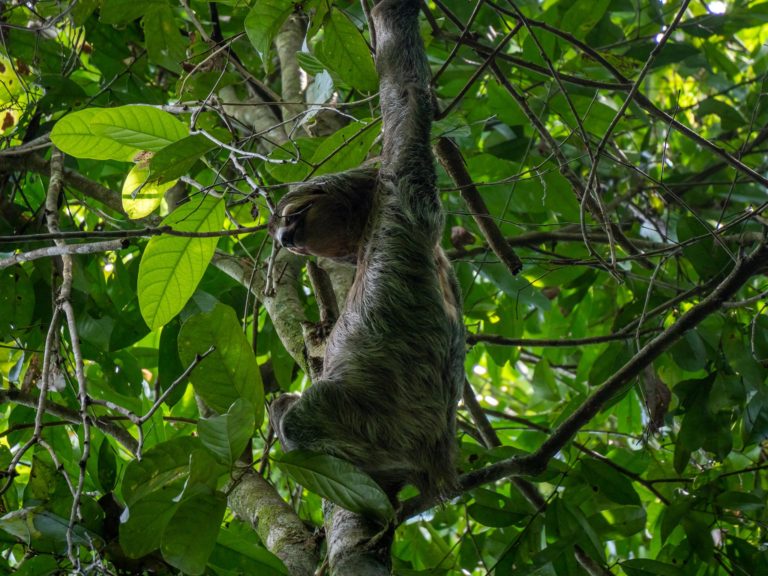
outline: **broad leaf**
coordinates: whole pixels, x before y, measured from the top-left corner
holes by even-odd
[[[233,310],[221,304],[217,304],[211,312],[201,313],[190,317],[183,325],[179,335],[179,352],[182,363],[188,365],[192,363],[196,354],[201,354],[212,346],[216,349],[203,360],[191,375],[191,379],[196,391],[207,405],[221,414],[225,413],[235,401],[242,398],[250,403],[251,410],[255,410],[255,424],[260,424],[263,417],[263,389],[256,359]]]
[[[344,83],[363,92],[374,92],[378,86],[378,78],[369,49],[360,32],[344,13],[337,9],[332,9],[326,19],[323,29],[323,36],[316,48],[316,57],[325,64],[331,73],[339,77]]]
[[[217,147],[207,138],[199,134],[195,134],[170,144],[158,152],[149,160],[150,180],[159,184],[172,181],[188,173],[199,159],[207,152]]]
[[[246,34],[262,60],[266,61],[269,52],[274,38],[284,22],[293,10],[293,0],[258,0],[253,6],[244,21]]]
[[[201,419],[198,423],[198,433],[203,444],[221,460],[230,466],[240,457],[253,433],[255,424],[255,408],[249,401],[239,398],[231,406],[226,414]]]
[[[169,113],[150,106],[142,106],[130,105],[113,108],[102,109],[92,117],[90,127],[94,134],[108,138],[123,145],[146,151],[158,151],[166,146],[183,138],[188,135],[188,127]]]
[[[97,134],[92,128],[94,120],[102,111],[101,109],[91,108],[69,114],[58,121],[51,132],[51,139],[56,146],[65,153],[78,158],[89,158],[97,160],[114,160],[129,161],[143,149],[139,147],[116,141],[104,134]]]
[[[168,499],[172,499],[181,492],[189,470],[189,459],[191,451],[200,445],[196,438],[188,437],[180,437],[154,446],[144,454],[141,460],[134,460],[127,466],[122,483],[122,496],[126,503],[130,506],[146,497],[150,494],[164,492]]]
[[[218,239],[214,237],[186,237],[164,235],[151,238],[142,257],[138,279],[139,302],[143,318],[151,329],[157,329],[172,319],[184,306],[194,292],[214,253]],[[205,233],[219,230],[224,222],[224,204],[211,196],[200,198],[194,198],[180,207],[162,221],[162,226],[170,226],[177,231]]]
[[[122,204],[127,216],[132,219],[138,219],[146,217],[159,207],[166,191],[176,185],[176,180],[162,184],[148,181],[150,170],[137,163],[127,175],[122,188]]]
[[[167,526],[177,509],[178,505],[172,498],[172,494],[160,491],[151,493],[139,501],[129,505],[123,513],[119,530],[120,545],[127,556],[133,558],[139,558],[159,548],[161,538]]]
[[[161,541],[161,552],[165,560],[186,574],[198,575],[203,574],[209,557],[214,548],[220,524],[226,509],[227,498],[222,492],[202,492],[181,502],[165,528]]]
[[[350,463],[330,455],[299,450],[286,453],[276,461],[280,467],[292,476],[295,480],[306,488],[339,505],[353,512],[372,516],[385,523],[393,518],[394,512],[389,498],[372,478]]]
[[[182,63],[186,57],[185,51],[187,43],[180,33],[176,25],[173,10],[169,4],[158,4],[148,9],[142,20],[147,51],[150,61],[178,74],[182,72]]]

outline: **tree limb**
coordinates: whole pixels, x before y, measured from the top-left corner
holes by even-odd
[[[467,204],[475,221],[488,242],[489,246],[507,268],[512,275],[516,275],[522,268],[522,263],[511,246],[506,240],[490,214],[486,204],[473,182],[468,172],[459,148],[449,139],[441,136],[437,142],[435,149],[438,160],[460,190],[460,194]]]
[[[535,452],[525,456],[506,459],[481,469],[464,474],[460,479],[461,493],[477,487],[509,476],[536,475],[542,472],[551,458],[555,456],[574,436],[586,424],[651,363],[689,330],[696,326],[711,314],[719,309],[747,282],[754,276],[765,272],[768,268],[768,244],[762,243],[755,248],[751,254],[738,260],[726,278],[717,285],[710,294],[683,314],[673,325],[651,340],[611,377],[598,387],[586,401],[560,424]],[[435,503],[417,497],[404,503],[399,518],[406,518],[431,507]]]
[[[231,484],[228,493],[228,504],[232,511],[239,517],[250,524],[257,533],[267,549],[283,561],[291,576],[313,576],[319,561],[317,540],[293,510],[266,480],[249,468],[240,469],[242,475]]]

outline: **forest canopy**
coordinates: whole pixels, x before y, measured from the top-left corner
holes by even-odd
[[[431,135],[446,222],[442,244],[460,281],[467,334],[466,380],[458,417],[459,487],[442,503],[407,486],[394,505],[372,479],[346,461],[319,454],[281,451],[271,431],[266,406],[280,393],[306,390],[322,364],[324,343],[355,274],[350,264],[275,252],[266,226],[279,198],[302,181],[378,161],[383,138],[370,1],[214,0],[14,0],[0,4],[0,574],[307,574],[338,569],[340,558],[361,557],[366,573],[573,576],[768,575],[768,239],[768,46],[768,1],[427,0],[418,19],[430,67],[436,112]]]

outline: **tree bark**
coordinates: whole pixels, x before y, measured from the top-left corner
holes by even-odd
[[[313,576],[319,561],[316,539],[292,509],[266,480],[249,468],[245,468],[241,477],[233,482],[228,500],[229,506],[236,515],[250,524],[258,534],[267,549],[283,561],[291,576]]]

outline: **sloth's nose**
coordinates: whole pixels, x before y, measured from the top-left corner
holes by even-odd
[[[281,246],[289,249],[295,246],[294,239],[294,232],[292,229],[284,228],[280,228],[277,233],[276,237]]]

